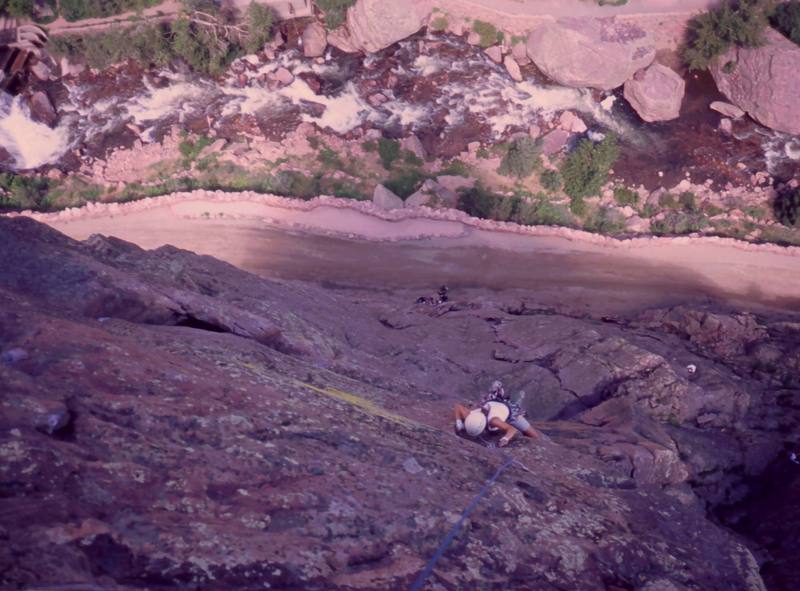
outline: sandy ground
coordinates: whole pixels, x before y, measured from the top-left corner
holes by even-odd
[[[150,249],[168,244],[216,257],[263,276],[384,289],[409,288],[427,290],[445,282],[453,286],[532,290],[545,301],[568,302],[597,311],[712,300],[740,307],[800,311],[800,249],[750,244],[719,238],[644,238],[616,240],[563,228],[529,228],[468,218],[463,212],[420,210],[376,211],[371,204],[326,198],[306,202],[248,194],[218,194],[199,192],[125,204],[93,205],[83,209],[33,216],[76,239],[84,239],[95,233],[113,235]]]

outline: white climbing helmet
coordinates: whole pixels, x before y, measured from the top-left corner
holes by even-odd
[[[487,424],[487,418],[481,410],[474,410],[469,413],[464,422],[464,424],[467,434],[473,437],[479,436],[484,430]]]

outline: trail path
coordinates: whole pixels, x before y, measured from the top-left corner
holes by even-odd
[[[117,214],[90,213],[90,217],[35,216],[70,236],[82,240],[95,233],[117,236],[149,249],[168,244],[213,256],[260,275],[272,277],[339,283],[383,289],[411,288],[429,290],[441,284],[533,291],[544,301],[573,303],[576,307],[610,312],[641,307],[713,300],[747,308],[759,307],[800,311],[800,250],[775,247],[756,247],[719,239],[642,239],[625,243],[572,231],[536,230],[540,236],[487,230],[446,219],[410,218],[391,222],[354,209],[322,205],[306,211],[228,197],[224,200],[186,198],[176,202],[156,202],[145,208],[116,209]]]

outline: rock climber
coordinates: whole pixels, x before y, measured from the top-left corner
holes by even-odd
[[[463,404],[456,404],[454,408],[455,428],[458,433],[464,431],[472,437],[478,437],[484,430],[497,431],[502,431],[503,435],[498,444],[499,448],[507,446],[516,435],[521,432],[526,436],[537,439],[542,435],[524,418],[524,411],[506,395],[501,382],[497,379],[492,385],[488,393],[484,395],[476,407],[471,409]]]

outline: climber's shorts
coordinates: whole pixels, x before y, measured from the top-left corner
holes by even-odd
[[[520,416],[521,417],[516,417],[508,423],[520,431],[524,432],[531,426],[529,422],[525,418]]]

